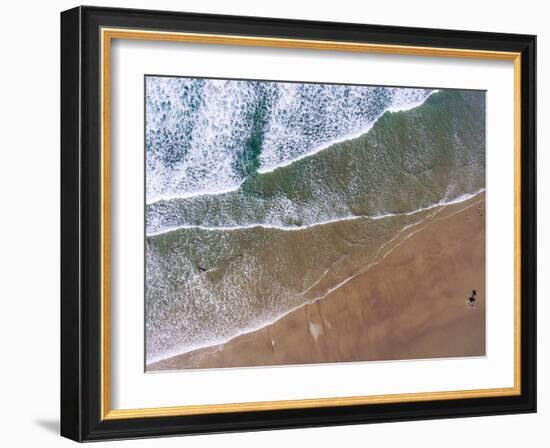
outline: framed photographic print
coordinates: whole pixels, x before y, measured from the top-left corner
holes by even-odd
[[[80,7],[61,13],[61,229],[62,235],[61,434],[76,441],[536,412],[535,36],[88,7]]]

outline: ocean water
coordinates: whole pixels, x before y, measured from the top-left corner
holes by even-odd
[[[146,77],[146,363],[198,348],[222,343],[239,334],[262,327],[303,304],[326,296],[330,291],[383,256],[385,248],[403,230],[426,219],[448,202],[463,200],[485,189],[485,93],[480,91],[440,90],[405,88],[159,77]]]

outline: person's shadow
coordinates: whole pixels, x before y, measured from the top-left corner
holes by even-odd
[[[58,420],[54,419],[38,419],[33,422],[37,425],[42,428],[48,432],[56,434],[59,434],[60,430],[60,425]]]

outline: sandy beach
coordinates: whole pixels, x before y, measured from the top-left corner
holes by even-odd
[[[295,309],[272,324],[258,330],[238,336],[224,344],[196,350],[147,365],[147,371],[193,368],[212,368],[385,360],[414,359],[441,357],[481,356],[485,354],[485,194],[482,193],[466,201],[442,207],[431,217],[419,224],[410,227],[384,249],[374,263],[360,273],[350,273],[350,278],[323,298]],[[475,289],[474,302],[468,301]]]

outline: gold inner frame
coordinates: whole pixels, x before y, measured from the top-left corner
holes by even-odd
[[[101,359],[101,420],[206,414],[251,411],[292,409],[439,400],[509,396],[521,394],[521,264],[521,116],[521,53],[507,52],[378,44],[239,36],[151,31],[132,29],[101,28],[101,195],[101,337],[100,341]],[[220,404],[198,405],[129,409],[110,409],[110,384],[110,215],[110,45],[113,39],[160,41],[229,45],[360,52],[423,56],[448,57],[513,61],[514,65],[514,279],[514,387],[499,388],[344,397]]]

